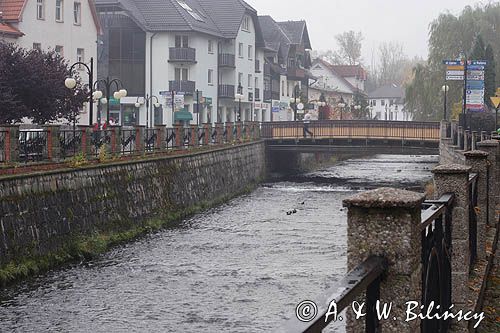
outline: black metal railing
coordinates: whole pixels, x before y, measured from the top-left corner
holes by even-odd
[[[185,147],[188,147],[192,145],[191,139],[192,131],[191,127],[185,127],[182,129],[183,135],[183,143]]]
[[[422,304],[424,307],[425,314],[433,301],[434,306],[431,311],[432,315],[441,314],[448,310],[451,304],[451,256],[452,240],[451,236],[452,220],[452,206],[454,199],[454,194],[446,194],[437,200],[428,200],[424,202],[421,217],[422,222],[420,227],[421,233],[422,293]],[[421,333],[448,332],[449,321],[445,320],[429,319],[429,317],[421,321]]]
[[[217,141],[218,129],[216,127],[212,127],[210,138],[210,142],[213,144],[217,143]]]
[[[183,48],[172,47],[170,48],[169,49],[169,62],[196,62],[196,49],[187,47]]]
[[[160,148],[158,146],[156,143],[158,139],[158,130],[153,128],[146,128],[144,131],[144,150],[147,152],[152,152]]]
[[[169,81],[169,90],[171,91],[182,92],[186,94],[193,95],[196,89],[196,83],[193,81],[183,80],[177,81],[179,80],[172,80],[174,81]]]
[[[83,131],[76,129],[74,130],[61,130],[59,133],[59,140],[61,157],[64,158],[75,156],[82,151],[81,145],[82,141]]]
[[[365,318],[366,332],[378,332],[380,328],[378,318],[376,314],[376,300],[379,299],[380,287],[380,282],[387,269],[387,262],[385,258],[377,256],[372,256],[359,265],[331,287],[328,291],[319,296],[309,305],[316,306],[316,315],[313,321],[305,322],[296,318],[301,316],[299,305],[296,310],[299,315],[289,320],[281,327],[275,333],[297,333],[302,332],[307,333],[320,332],[325,328],[333,321],[338,320],[335,315],[328,314],[332,304],[335,304],[337,313],[351,305],[360,295],[366,291],[366,314]]]
[[[168,149],[172,149],[176,147],[176,133],[174,128],[166,128],[165,134],[166,148]]]
[[[223,53],[218,55],[219,66],[224,67],[236,68],[235,67],[235,56],[236,55],[232,54]]]
[[[205,145],[205,138],[206,132],[204,127],[198,127],[197,129],[197,133],[198,145],[202,146]]]
[[[219,85],[219,97],[222,98],[227,98],[234,99],[235,97],[235,86],[233,85]]]
[[[0,131],[0,162],[5,162],[7,159],[7,148],[8,150],[7,143],[7,138],[8,132],[6,131]]]
[[[102,149],[104,149],[104,146],[107,145],[111,144],[111,138],[112,134],[110,130],[95,130],[92,132],[91,143],[91,151],[93,155],[97,156]]]
[[[471,269],[477,257],[477,219],[478,199],[478,174],[472,173],[469,177],[469,233],[469,254],[470,256],[469,261]]]
[[[48,146],[49,132],[46,130],[19,130],[19,160],[22,162],[36,161],[40,161],[44,160],[48,158]]]
[[[121,131],[121,150],[122,154],[131,154],[135,152],[136,152],[137,148],[136,149],[137,143],[136,141],[137,137],[137,133],[135,129],[125,129]]]
[[[222,135],[222,141],[223,143],[227,143],[228,141],[228,133],[227,126],[224,126],[223,132]]]

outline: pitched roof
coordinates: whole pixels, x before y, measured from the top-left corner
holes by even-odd
[[[265,44],[265,47],[279,54],[282,58],[286,58],[288,54],[291,41],[290,39],[281,26],[270,16],[266,15],[267,16],[259,16],[258,19],[261,27],[264,40]]]
[[[0,10],[3,14],[2,13],[1,19],[5,21],[19,21],[21,14],[26,2],[26,0],[0,0]]]
[[[303,40],[306,49],[312,49],[308,34],[306,22],[303,20],[300,21],[294,21],[278,22],[277,24],[284,30],[286,34],[289,38],[292,44],[301,44]]]
[[[23,35],[25,35],[24,34],[14,27],[11,26],[5,23],[0,23],[0,35],[7,35],[15,37],[19,37]]]
[[[351,89],[353,93],[358,92],[363,93],[361,90],[354,86],[341,75],[336,69],[338,66],[333,65],[326,61],[320,58],[316,58],[313,62],[313,66],[315,65],[314,64],[318,63],[322,65],[336,76],[345,84]]]
[[[366,80],[367,78],[367,74],[366,72],[361,65],[333,65],[335,69],[341,76],[346,77],[355,77],[360,79],[361,80]]]
[[[369,93],[368,94],[369,98],[377,99],[378,98],[393,98],[404,99],[405,97],[405,92],[403,88],[394,84],[392,84],[388,85],[382,86]]]

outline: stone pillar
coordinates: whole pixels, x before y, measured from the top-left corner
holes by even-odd
[[[470,131],[465,129],[463,137],[464,147],[463,151],[469,151],[470,149],[469,143],[469,139]]]
[[[222,144],[223,142],[223,135],[224,127],[223,123],[215,123],[216,134],[215,143],[218,144]]]
[[[50,161],[58,161],[61,156],[59,136],[60,125],[44,125],[42,126],[45,131],[47,131],[47,155],[43,157]]]
[[[440,125],[440,138],[443,139],[447,138],[447,128],[449,124],[447,120],[441,120]]]
[[[472,141],[471,150],[476,150],[477,144],[477,131],[472,131]]]
[[[236,135],[235,140],[239,141],[243,141],[245,139],[243,131],[243,123],[241,122],[237,122],[235,123],[236,127]]]
[[[460,125],[458,128],[458,145],[459,149],[463,149],[464,145],[464,136],[463,129]]]
[[[388,271],[380,286],[380,302],[393,302],[391,317],[396,316],[399,320],[381,320],[382,332],[416,332],[420,324],[419,320],[406,322],[406,302],[421,299],[421,234],[420,230],[421,218],[421,204],[425,198],[424,194],[389,188],[382,188],[375,190],[355,195],[343,201],[343,205],[348,208],[348,270],[351,270],[372,255],[380,255],[387,258],[389,265]],[[348,311],[347,332],[364,332],[364,320],[354,320],[352,311]]]
[[[85,125],[79,125],[78,127],[81,132],[82,132],[81,149],[82,154],[87,157],[92,155],[92,151],[93,139],[92,141],[93,126]]]
[[[198,134],[198,125],[194,124],[196,125],[191,125],[191,129],[190,144],[191,146],[195,147],[199,145]]]
[[[175,147],[178,148],[179,148],[184,145],[180,143],[183,143],[183,125],[179,124],[174,124],[175,138]]]
[[[5,161],[11,163],[19,161],[19,125],[3,125],[0,129],[1,132],[2,130],[5,134],[4,141],[4,148],[3,146],[5,157]]]
[[[500,143],[496,140],[485,140],[477,144],[479,149],[488,153],[488,159],[490,167],[489,178],[488,182],[489,188],[489,199],[488,203],[489,207],[488,220],[488,224],[491,226],[495,226],[498,221],[496,215],[496,206],[500,204],[500,165],[498,160],[500,156]]]
[[[233,139],[233,124],[229,122],[226,122],[227,138],[227,142],[231,142]]]
[[[145,151],[145,144],[146,126],[144,125],[136,125],[135,127],[134,125],[135,133],[135,153],[140,154],[144,153]]]
[[[166,149],[166,127],[163,125],[155,125],[156,134],[157,134],[155,146],[155,150],[156,149],[161,151]]]
[[[468,184],[470,167],[457,164],[448,164],[439,166],[433,169],[435,190],[437,197],[447,193],[452,193],[455,195],[452,212],[452,242],[453,252],[451,257],[452,275],[452,304],[455,304],[455,309],[464,309],[468,307],[467,301],[470,295],[470,291],[468,287],[468,280],[470,268],[469,233],[469,188]]]
[[[481,260],[486,258],[486,237],[487,233],[486,226],[487,225],[489,209],[488,204],[489,199],[488,196],[488,174],[489,170],[488,163],[488,153],[481,151],[475,150],[464,153],[466,160],[466,165],[471,167],[471,172],[478,174],[477,189],[477,207],[474,207],[477,218],[477,258]]]
[[[211,124],[209,123],[205,123],[203,124],[204,132],[204,136],[203,145],[209,145],[209,144],[211,141]]]

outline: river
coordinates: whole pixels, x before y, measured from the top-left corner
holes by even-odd
[[[437,163],[437,156],[412,156],[378,155],[370,157],[347,160],[314,172],[263,184],[251,193],[187,219],[174,228],[164,230],[142,237],[134,242],[117,247],[94,260],[57,269],[19,284],[0,290],[0,332],[270,332],[294,314],[295,306],[302,300],[313,299],[346,273],[346,212],[342,207],[342,200],[360,190],[388,186],[423,190],[422,184],[431,179],[430,169]],[[342,325],[338,324],[332,331],[342,331]]]

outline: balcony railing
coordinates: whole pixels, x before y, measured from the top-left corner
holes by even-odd
[[[264,75],[269,76],[271,76],[271,65],[267,63],[264,63],[263,68],[264,66]]]
[[[280,100],[280,97],[279,92],[267,90],[264,90],[263,95],[264,101],[267,102],[271,101],[272,100]]]
[[[255,60],[255,72],[257,73],[261,73],[260,62],[259,60]]]
[[[233,85],[219,85],[219,97],[222,98],[227,98],[234,99],[235,97],[235,86]]]
[[[300,80],[305,78],[306,77],[306,73],[305,69],[300,68],[296,67],[288,67],[287,71],[287,75],[289,79],[296,79]]]
[[[224,67],[235,68],[235,55],[233,54],[226,54],[222,53],[224,54],[219,54],[219,66]]]
[[[260,97],[260,90],[259,88],[255,88],[254,91],[254,99],[255,101],[259,101],[261,100]]]
[[[173,47],[169,49],[169,62],[185,62],[196,63],[196,49],[192,48],[179,48]]]
[[[186,94],[190,95],[194,94],[196,88],[194,87],[196,86],[194,81],[187,81],[181,80],[183,81],[169,81],[169,89],[170,91],[183,92]]]

